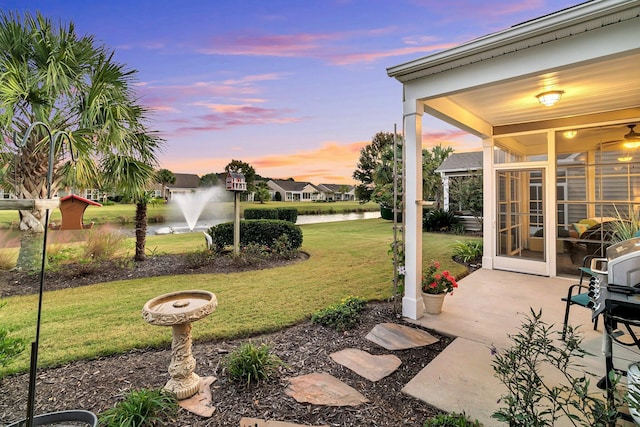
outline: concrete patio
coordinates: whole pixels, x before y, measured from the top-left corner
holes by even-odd
[[[439,333],[457,337],[451,345],[424,369],[404,388],[404,392],[447,412],[463,412],[487,426],[500,425],[490,416],[500,406],[499,399],[506,389],[493,375],[491,347],[500,349],[510,346],[509,334],[514,334],[532,307],[535,311],[542,309],[542,319],[548,324],[554,324],[558,331],[562,329],[565,305],[560,299],[566,295],[568,286],[576,282],[578,278],[551,278],[494,270],[481,269],[460,280],[460,285],[453,295],[447,296],[442,313],[437,315],[426,314],[414,323]],[[604,375],[605,368],[602,352],[602,319],[596,332],[592,327],[590,310],[575,306],[571,310],[569,323],[578,329],[584,338],[582,347],[594,356],[588,356],[581,362],[593,385]],[[640,360],[638,350],[614,345],[614,366],[625,369],[629,363]]]

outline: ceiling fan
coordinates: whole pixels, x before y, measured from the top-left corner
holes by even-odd
[[[627,126],[629,128],[629,132],[624,135],[624,140],[623,145],[627,148],[636,148],[640,147],[640,133],[634,131],[634,127],[635,129],[636,124],[631,124]]]

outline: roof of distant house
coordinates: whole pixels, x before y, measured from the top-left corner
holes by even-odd
[[[284,190],[287,191],[297,192],[302,191],[305,187],[310,185],[314,188],[317,187],[308,182],[299,182],[287,180],[270,180],[273,182]]]
[[[353,185],[337,184],[322,184],[318,185],[319,190],[323,190],[326,188],[327,191],[330,191],[336,193],[342,193],[345,189],[347,190],[343,192],[348,192],[352,190],[354,186]]]
[[[171,184],[167,184],[166,187],[174,189],[177,188],[197,188],[200,183],[200,179],[198,175],[194,174],[174,173],[175,179],[176,177],[175,183]]]
[[[483,153],[479,151],[475,152],[451,153],[434,172],[455,172],[481,170],[482,168],[482,163]]]

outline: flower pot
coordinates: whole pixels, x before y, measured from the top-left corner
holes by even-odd
[[[441,313],[444,300],[446,293],[438,294],[432,294],[422,293],[425,308],[425,312],[429,314],[437,314]]]
[[[67,411],[62,411],[49,413],[35,416],[33,419],[33,426],[43,426],[54,425],[58,426],[63,425],[71,425],[66,423],[72,422],[74,426],[81,426],[94,427],[98,425],[98,420],[95,414],[88,411],[80,410],[69,410]],[[22,427],[27,424],[27,420],[22,420],[8,425],[7,427]]]

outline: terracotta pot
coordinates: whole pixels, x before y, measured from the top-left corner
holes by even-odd
[[[425,308],[425,312],[429,314],[437,314],[441,313],[444,300],[446,293],[440,294],[432,294],[422,293]]]

